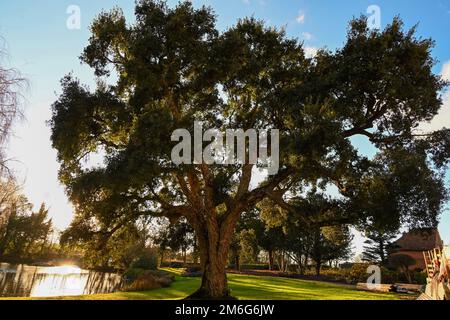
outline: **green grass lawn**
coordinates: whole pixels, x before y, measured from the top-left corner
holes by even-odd
[[[349,286],[313,281],[276,277],[228,274],[228,279],[231,290],[233,296],[239,299],[266,300],[264,299],[285,300],[391,300],[400,299],[401,296],[390,293],[375,293],[355,290]],[[120,292],[109,294],[103,294],[74,297],[61,297],[55,299],[98,300],[172,300],[182,299],[195,291],[200,285],[200,278],[180,277],[180,271],[176,269],[163,269],[176,274],[176,279],[169,288],[165,288],[142,292]]]

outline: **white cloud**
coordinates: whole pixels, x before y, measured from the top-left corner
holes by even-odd
[[[450,128],[450,91],[447,90],[442,97],[443,104],[438,114],[433,118],[431,122],[427,123],[424,123],[419,126],[419,130],[425,132],[430,132],[436,130],[442,129],[443,127]],[[445,80],[450,81],[450,61],[447,61],[443,66],[440,75]]]
[[[446,92],[443,96],[442,101],[443,99],[443,104],[438,114],[433,118],[431,122],[427,123],[424,123],[419,126],[419,130],[425,132],[429,132],[441,129],[444,127],[446,128],[450,128],[450,92]]]
[[[307,40],[311,40],[313,37],[313,35],[311,33],[307,32],[303,32],[302,35],[303,39]]]
[[[299,11],[299,15],[297,16],[296,21],[301,24],[304,24],[305,22],[305,17],[306,17],[304,12],[303,11]]]
[[[441,73],[442,78],[447,81],[450,81],[450,61],[447,61],[443,66]]]
[[[314,47],[305,47],[304,49],[306,58],[314,58],[316,55],[318,51],[318,48]]]
[[[264,0],[259,0],[258,3],[260,6],[264,6],[266,5],[266,1]],[[251,5],[251,0],[242,0],[242,2],[246,5]]]

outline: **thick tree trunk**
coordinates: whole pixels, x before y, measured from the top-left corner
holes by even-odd
[[[196,231],[198,239],[198,245],[200,257],[200,261],[203,273],[201,286],[195,293],[188,297],[188,299],[233,299],[230,295],[226,274],[226,268],[228,260],[229,247],[232,233],[234,229],[235,223],[226,224],[219,227],[219,224],[212,224],[196,225]]]
[[[233,232],[237,222],[241,214],[245,209],[247,204],[243,203],[237,203],[228,207],[225,215],[219,215],[216,209],[217,204],[214,201],[214,193],[212,177],[207,166],[202,165],[201,170],[205,180],[205,195],[203,199],[198,198],[198,192],[194,192],[199,189],[198,182],[194,176],[189,177],[189,183],[194,193],[187,192],[190,200],[199,210],[192,212],[187,216],[189,222],[194,229],[197,236],[201,265],[203,273],[201,286],[195,293],[188,297],[188,299],[233,299],[230,295],[230,291],[228,287],[226,272],[226,267],[228,260],[228,254]],[[243,173],[243,180],[238,189],[238,193],[237,197],[247,189],[251,178],[251,165]],[[181,180],[181,185],[187,189],[184,180]]]
[[[203,272],[201,286],[195,293],[188,297],[188,299],[231,299],[230,293],[227,280],[226,273],[227,256],[217,255],[215,252],[214,248],[209,248],[205,250],[200,243],[200,250],[201,254],[200,258]]]
[[[199,290],[202,294],[204,298],[224,298],[228,297],[230,293],[229,291],[225,269],[225,267],[223,263],[219,261],[215,262],[211,262],[206,265],[203,273],[202,282],[201,286]]]
[[[273,250],[268,250],[269,266],[269,270],[273,271],[272,270],[274,269],[274,257]]]

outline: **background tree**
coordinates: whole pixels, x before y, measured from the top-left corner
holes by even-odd
[[[232,237],[230,244],[229,251],[229,264],[233,265],[235,270],[241,271],[241,258],[240,260],[241,251],[240,240],[237,234],[235,232]]]
[[[244,263],[258,263],[259,249],[255,229],[249,229],[247,230],[242,230],[239,235],[240,237],[241,257]]]
[[[414,265],[416,263],[415,259],[408,255],[402,254],[394,254],[396,255],[392,255],[389,259],[389,266],[394,269],[400,271],[405,277],[408,283],[412,283],[412,280],[410,267]]]
[[[128,223],[108,237],[108,241],[104,241],[104,234],[100,231],[93,228],[85,221],[79,221],[75,219],[68,228],[61,233],[60,238],[60,244],[63,250],[78,252],[82,255],[82,263],[85,268],[90,268],[108,270],[125,270],[132,266],[138,259],[146,255],[151,246],[149,242],[150,232],[146,226],[151,222],[147,219],[142,218],[138,220]]]
[[[260,246],[260,241],[262,230],[265,227],[259,216],[259,212],[256,210],[250,210],[242,215],[236,226],[230,247],[230,263],[234,265],[238,271],[241,263],[254,263],[258,262],[258,257],[261,249]]]
[[[7,67],[3,60],[6,55],[2,45],[0,48],[0,175],[10,174],[7,164],[7,159],[5,153],[5,145],[10,135],[14,121],[21,118],[23,114],[22,113],[21,94],[27,81],[22,77],[18,71],[12,68]],[[2,40],[0,36],[0,41]]]
[[[263,231],[258,238],[258,241],[261,248],[267,252],[267,256],[269,265],[269,270],[274,270],[275,268],[276,252],[281,249],[285,247],[285,235],[283,231],[282,227],[272,227],[268,228],[264,228]]]
[[[12,204],[18,200],[18,197],[21,197],[20,192],[20,187],[14,178],[10,176],[4,176],[0,178],[0,228],[2,228],[7,221],[11,212],[11,208]]]
[[[428,220],[418,221],[418,226],[437,225],[437,217],[429,213],[440,211],[442,204],[448,197],[444,182],[441,178],[439,173],[435,173],[427,167],[426,154],[410,150],[406,151],[394,148],[382,154],[376,155],[373,165],[360,182],[359,187],[354,189],[355,194],[352,201],[347,210],[361,212],[357,226],[365,235],[368,239],[365,243],[363,255],[363,261],[378,262],[383,265],[387,262],[389,246],[403,224],[411,224],[410,219],[429,216]],[[404,215],[401,211],[410,211],[410,215]],[[403,159],[403,163],[399,164],[395,159]],[[412,178],[414,183],[409,182]]]
[[[52,241],[51,237],[53,232],[52,221],[48,217],[48,211],[43,203],[37,212],[31,212],[32,206],[24,196],[19,196],[14,202],[10,204],[8,217],[6,221],[0,228],[0,256],[4,261],[21,262],[32,261],[41,257],[45,257],[45,255],[51,248]]]
[[[19,246],[18,243],[24,238],[20,236],[21,234],[27,226],[24,222],[25,218],[29,213],[32,207],[27,198],[19,193],[15,193],[9,200],[7,204],[3,204],[2,216],[5,218],[1,227],[0,228],[0,256],[4,257],[9,254],[13,250],[20,250],[19,254],[24,250],[24,246]],[[15,244],[17,248],[14,248]],[[15,257],[19,259],[21,257]]]
[[[316,227],[312,229],[311,235],[313,240],[312,243],[312,247],[310,252],[310,256],[315,263],[316,276],[319,276],[323,265],[325,262],[340,261],[349,259],[351,255],[351,242],[353,238],[349,230],[348,226],[334,226],[332,227],[324,227],[320,228]]]
[[[351,246],[353,238],[348,225],[343,225],[339,224],[328,226],[322,226],[307,219],[306,217],[311,216],[315,217],[326,214],[331,210],[335,210],[338,206],[333,204],[331,207],[329,202],[334,203],[328,197],[315,193],[311,193],[300,201],[299,199],[293,200],[291,204],[297,208],[296,213],[290,213],[280,208],[271,201],[264,201],[259,204],[261,211],[261,216],[268,229],[275,228],[281,228],[283,232],[277,234],[278,248],[281,248],[283,252],[297,264],[299,273],[302,275],[307,268],[310,258],[316,263],[316,272],[319,276],[321,267],[324,262],[336,262],[349,259],[351,255]],[[281,270],[286,271],[286,262],[281,262]]]
[[[166,251],[164,250],[170,249],[174,253],[180,252],[184,263],[188,262],[187,261],[187,254],[189,250],[194,251],[195,237],[194,231],[186,220],[182,220],[177,223],[173,225],[163,226],[160,229],[153,239],[154,243],[160,246],[161,260],[164,258],[162,250]]]
[[[397,236],[397,233],[386,233],[375,230],[364,233],[367,238],[364,243],[364,249],[362,259],[364,261],[376,263],[380,263],[381,265],[385,265],[387,261],[388,257],[388,251],[393,239]]]
[[[258,202],[269,197],[286,212],[295,213],[297,208],[290,198],[300,199],[307,188],[335,185],[342,197],[328,203],[335,208],[307,218],[320,226],[355,222],[367,213],[354,205],[353,210],[343,210],[354,196],[360,181],[375,163],[360,155],[350,140],[354,135],[364,135],[378,148],[389,169],[405,179],[400,182],[399,207],[409,208],[392,213],[400,215],[399,220],[414,224],[431,224],[436,222],[441,207],[440,198],[420,190],[423,186],[415,176],[431,176],[437,182],[443,180],[430,169],[444,170],[448,160],[450,130],[443,130],[424,136],[414,132],[419,123],[434,118],[442,104],[439,93],[445,84],[432,70],[434,61],[430,54],[433,41],[414,37],[414,29],[404,31],[402,22],[397,18],[382,31],[370,30],[364,17],[351,21],[344,47],[333,52],[323,50],[313,59],[306,59],[302,44],[254,19],[244,19],[224,32],[217,31],[214,13],[207,8],[194,9],[188,1],[171,8],[161,1],[139,0],[135,10],[136,22],[128,23],[119,8],[99,14],[91,26],[92,35],[81,57],[100,77],[117,76],[101,81],[94,92],[69,75],[62,80],[62,93],[53,105],[52,140],[61,164],[60,176],[77,211],[77,221],[97,230],[104,242],[126,224],[143,216],[165,216],[174,222],[184,216],[194,229],[197,237],[203,274],[201,287],[192,297],[222,298],[230,296],[225,271],[232,234],[242,213],[251,210]],[[173,165],[170,156],[174,143],[169,143],[173,129],[192,128],[194,121],[202,121],[204,128],[231,129],[280,129],[280,171],[254,187],[250,186],[255,166],[248,162],[230,166],[208,164],[200,159],[191,165]],[[100,152],[105,155],[103,167],[87,168],[83,165],[85,157]],[[417,164],[411,174],[403,170],[403,163]]]
[[[170,248],[170,225],[164,221],[159,225],[158,230],[152,239],[155,244],[158,248],[160,265],[162,265],[165,259],[166,255],[166,254]]]
[[[348,225],[341,225],[339,226],[335,226],[322,228],[322,232],[330,243],[334,249],[329,255],[328,260],[330,266],[338,267],[339,262],[348,261],[353,257],[352,248],[353,234],[352,234]]]

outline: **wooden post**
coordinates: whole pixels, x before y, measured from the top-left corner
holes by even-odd
[[[427,256],[425,251],[421,252],[423,253],[424,260],[426,268],[426,271],[429,278],[430,276],[430,271],[428,265],[428,261]]]

